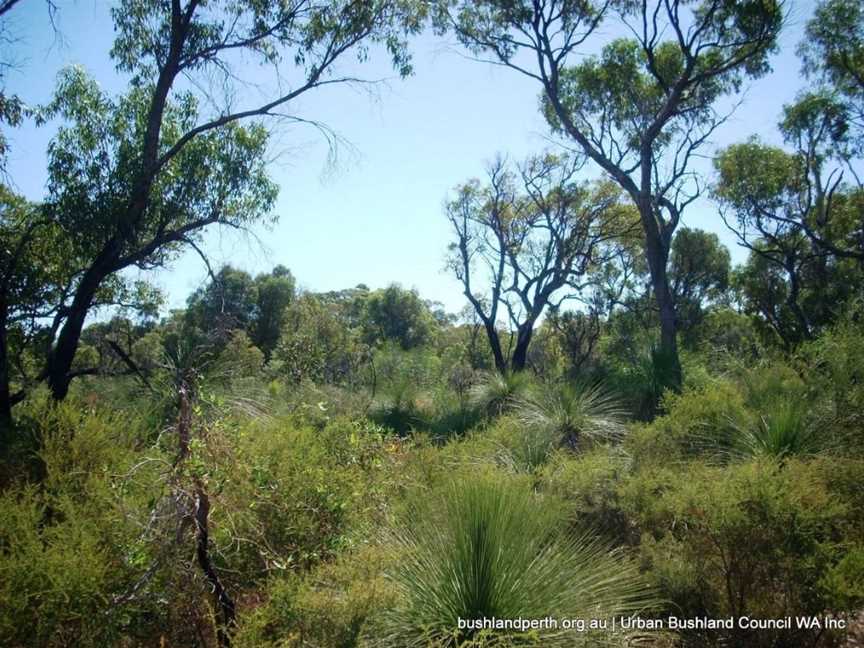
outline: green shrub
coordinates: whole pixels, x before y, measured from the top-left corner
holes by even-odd
[[[582,448],[593,442],[610,442],[620,440],[624,433],[623,423],[625,412],[621,403],[600,384],[593,385],[564,383],[559,385],[548,385],[539,389],[536,397],[517,400],[515,406],[515,415],[529,431],[542,440],[548,440],[554,445],[565,445],[573,449]]]
[[[566,501],[568,519],[574,527],[595,530],[612,542],[621,543],[635,542],[632,523],[622,509],[618,488],[629,475],[631,460],[618,448],[598,447],[578,456],[560,451],[553,454],[540,473],[542,489]]]
[[[212,499],[220,505],[212,513],[214,545],[227,547],[222,556],[225,565],[244,575],[242,582],[250,585],[270,572],[309,567],[331,558],[350,541],[349,534],[354,523],[361,524],[382,508],[384,482],[374,478],[383,460],[384,432],[372,423],[335,419],[321,430],[293,423],[290,419],[248,421],[235,430],[211,431],[201,461]]]
[[[819,587],[824,598],[830,602],[831,609],[846,611],[858,611],[864,603],[864,545],[855,545],[840,561],[829,568],[819,581]]]
[[[715,451],[719,441],[726,435],[732,419],[745,419],[748,415],[743,395],[736,384],[728,380],[717,380],[700,389],[686,389],[681,395],[667,392],[663,401],[664,415],[647,424],[633,426],[625,441],[625,446],[637,465],[664,465],[702,454],[708,449]]]
[[[803,346],[795,360],[802,372],[806,372],[808,392],[805,397],[810,401],[819,400],[824,401],[832,427],[850,443],[853,450],[859,452],[864,446],[864,368],[860,359],[864,356],[864,324],[849,317],[842,321],[832,329],[824,333],[816,340]]]
[[[385,565],[392,556],[375,546],[365,546],[357,551],[345,554],[336,562],[323,565],[304,576],[293,573],[272,579],[264,590],[265,602],[241,618],[233,644],[239,648],[255,648],[301,646],[309,648],[349,648],[365,645],[362,634],[368,619],[394,604],[392,586],[383,576]]]
[[[644,611],[653,601],[633,566],[618,551],[611,551],[591,535],[569,536],[560,525],[560,507],[551,498],[539,499],[525,483],[481,475],[451,483],[440,495],[441,501],[429,504],[427,497],[393,533],[392,543],[400,559],[388,572],[397,593],[395,605],[383,613],[371,631],[370,643],[383,646],[426,645],[432,646],[485,645],[505,645],[533,640],[541,645],[595,645],[604,641],[625,643],[626,636],[555,630],[529,633],[459,629],[459,620],[530,618],[605,618]]]
[[[116,645],[122,635],[152,634],[160,622],[154,618],[157,594],[144,584],[134,599],[126,597],[154,558],[157,548],[142,542],[153,484],[158,480],[157,466],[163,458],[158,451],[150,451],[146,457],[132,447],[131,433],[136,423],[84,411],[80,404],[71,401],[57,406],[32,404],[29,413],[34,433],[42,443],[38,458],[41,466],[38,485],[19,482],[6,487],[0,495],[0,644],[12,646],[94,646]]]
[[[526,394],[530,386],[531,379],[526,372],[487,372],[469,391],[469,403],[477,410],[490,417],[498,416],[511,409],[517,400]]]
[[[842,592],[851,591],[850,601],[858,602],[858,584],[855,567],[842,562],[848,551],[847,543],[861,535],[859,512],[861,494],[851,498],[831,486],[825,475],[832,470],[861,473],[861,463],[835,459],[809,463],[791,457],[782,470],[776,462],[764,460],[725,466],[710,466],[698,463],[640,472],[623,484],[619,491],[622,507],[641,532],[640,551],[648,577],[673,604],[668,613],[681,617],[725,617],[778,618],[841,612]],[[686,646],[720,645],[773,646],[813,645],[815,634],[795,629],[748,631],[740,629],[684,633]],[[826,574],[838,573],[836,580],[826,582]]]
[[[50,509],[34,488],[8,490],[0,496],[0,637],[0,644],[12,646],[108,645],[116,636],[116,620],[110,613],[110,593],[119,589],[114,577],[110,548],[106,546],[93,511],[82,509],[66,498],[54,502],[57,507]],[[46,523],[52,516],[56,521]]]

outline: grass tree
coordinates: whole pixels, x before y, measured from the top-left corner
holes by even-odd
[[[525,427],[535,435],[555,445],[566,445],[575,449],[590,441],[607,442],[620,439],[624,433],[625,407],[600,384],[566,384],[548,386],[534,396],[518,401],[515,408],[516,415]]]
[[[642,612],[655,602],[634,565],[618,551],[611,550],[591,535],[572,536],[562,529],[556,507],[543,501],[524,484],[476,476],[470,480],[453,482],[441,495],[437,510],[432,506],[419,507],[394,533],[393,540],[400,559],[389,575],[398,593],[396,605],[385,613],[379,626],[372,629],[372,645],[389,646],[466,646],[517,645],[526,641],[526,633],[459,629],[459,620],[498,619],[603,619]],[[541,646],[622,645],[629,639],[626,633],[590,632],[578,633],[558,626],[533,637]]]

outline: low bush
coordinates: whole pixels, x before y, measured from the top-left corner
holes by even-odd
[[[622,508],[619,487],[629,477],[632,460],[619,448],[598,447],[575,457],[570,452],[559,451],[553,454],[540,473],[540,485],[542,489],[566,502],[568,520],[573,527],[581,529],[591,529],[615,544],[634,544],[639,540],[633,524]]]
[[[272,578],[264,587],[263,600],[241,619],[233,644],[239,648],[267,648],[299,646],[310,648],[350,648],[367,645],[363,635],[369,619],[395,604],[392,584],[383,577],[386,565],[392,558],[391,554],[374,545],[368,545],[343,555],[337,562],[322,565],[305,576],[293,573]]]
[[[761,460],[725,466],[711,466],[696,462],[673,469],[651,469],[635,475],[620,486],[621,507],[641,531],[640,551],[647,576],[674,605],[667,611],[680,617],[737,618],[741,616],[767,619],[852,612],[860,603],[861,585],[855,559],[849,557],[849,543],[861,537],[860,514],[861,494],[841,493],[826,477],[826,471],[861,472],[861,461],[836,459],[807,462],[791,457],[782,469],[775,461]],[[695,631],[684,633],[685,646],[744,645],[756,647],[815,645],[816,633],[797,629],[794,623],[791,629]],[[825,633],[824,642],[831,643],[833,633]]]
[[[523,480],[507,480],[487,474],[476,474],[473,479],[453,482],[430,502],[426,497],[393,532],[392,543],[400,559],[387,573],[394,584],[396,596],[393,606],[381,614],[369,638],[374,646],[402,646],[406,645],[453,646],[513,645],[531,642],[540,645],[596,645],[604,643],[627,643],[626,633],[591,632],[579,633],[561,628],[527,633],[459,628],[459,622],[494,617],[499,619],[588,618],[602,619],[645,611],[654,601],[632,564],[591,535],[571,536],[561,525],[561,506],[552,498],[539,499]]]

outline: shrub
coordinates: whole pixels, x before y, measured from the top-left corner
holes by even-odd
[[[864,355],[864,324],[849,317],[814,341],[803,346],[795,360],[798,366],[807,373],[807,401],[819,400],[824,401],[831,424],[846,440],[851,442],[855,451],[860,451],[864,437],[860,432],[864,426],[864,368],[860,360]]]
[[[704,387],[695,389],[686,389],[681,395],[667,392],[662,403],[666,414],[647,424],[634,426],[623,443],[637,466],[658,464],[665,465],[703,454],[708,448],[715,453],[720,439],[726,434],[732,419],[745,420],[750,414],[738,385],[729,380],[717,380]]]
[[[362,634],[368,619],[394,604],[392,586],[383,576],[385,564],[391,556],[376,546],[365,546],[357,551],[344,554],[338,561],[323,565],[306,575],[291,573],[271,579],[264,590],[265,601],[241,619],[232,644],[240,648],[263,648],[281,646],[295,646],[329,648],[351,648],[365,644]]]
[[[469,391],[469,402],[474,408],[490,417],[498,416],[512,408],[515,402],[526,393],[530,386],[530,377],[524,372],[487,372],[484,377],[475,384]]]
[[[599,383],[594,385],[564,383],[559,385],[545,387],[537,396],[518,400],[515,405],[515,414],[522,423],[540,439],[548,440],[557,445],[563,444],[575,449],[591,442],[607,442],[619,440],[624,434],[623,422],[625,411],[619,400],[613,396]]]
[[[159,619],[154,593],[143,581],[134,599],[126,597],[158,552],[158,547],[140,542],[148,521],[150,490],[158,478],[155,467],[161,457],[157,450],[148,453],[151,463],[132,447],[131,431],[135,430],[135,422],[83,411],[81,404],[70,401],[57,406],[29,404],[32,430],[41,443],[39,484],[12,483],[0,495],[0,644],[12,646],[94,646],[117,645],[121,636],[158,633]]]
[[[201,463],[213,500],[221,505],[212,509],[214,545],[224,547],[222,559],[228,567],[244,575],[237,585],[252,585],[268,574],[286,569],[308,568],[333,557],[350,542],[349,533],[353,523],[361,523],[380,509],[383,485],[374,479],[383,456],[383,430],[373,424],[336,419],[320,430],[294,423],[289,419],[247,421],[234,430],[211,430]]]
[[[441,494],[440,509],[420,504],[394,532],[392,541],[400,559],[389,572],[397,593],[396,605],[382,614],[370,638],[373,645],[390,646],[419,645],[442,646],[473,645],[503,645],[524,642],[526,634],[458,629],[458,620],[534,618],[603,618],[642,611],[654,602],[635,569],[620,552],[610,550],[591,535],[572,537],[562,530],[559,520],[560,507],[550,497],[541,501],[524,483],[503,481],[488,475],[451,483]],[[559,628],[532,637],[544,645],[596,645],[600,641],[625,641],[626,637],[569,632]]]
[[[595,530],[611,541],[618,543],[635,543],[638,539],[630,520],[623,511],[618,491],[620,484],[628,478],[631,465],[630,458],[619,448],[598,447],[578,456],[561,451],[552,454],[550,459],[540,473],[541,488],[566,502],[567,518],[574,527]]]
[[[782,471],[774,461],[762,460],[725,466],[710,466],[699,463],[677,466],[675,470],[657,469],[641,471],[620,487],[621,506],[641,532],[640,550],[648,577],[673,604],[668,611],[680,617],[725,617],[778,618],[841,612],[843,580],[856,581],[854,565],[842,565],[848,542],[862,533],[859,518],[860,493],[852,497],[833,487],[825,474],[833,472],[861,474],[861,463],[834,459],[808,463],[791,457]],[[814,645],[815,633],[793,629],[749,631],[741,629],[684,632],[685,646],[740,645],[759,647]],[[828,583],[826,574],[850,574]],[[850,599],[857,604],[857,584]]]

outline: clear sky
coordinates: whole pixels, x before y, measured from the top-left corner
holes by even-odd
[[[272,228],[257,227],[255,240],[215,231],[207,236],[205,249],[214,264],[228,263],[255,274],[281,263],[291,269],[302,287],[317,291],[340,289],[364,283],[375,289],[395,281],[418,289],[423,297],[440,301],[453,312],[465,305],[459,284],[442,270],[450,235],[441,205],[454,185],[483,174],[484,164],[499,151],[519,160],[546,147],[544,123],[537,112],[539,84],[512,71],[465,59],[456,45],[426,33],[412,42],[415,74],[406,80],[394,79],[386,56],[376,52],[367,64],[346,66],[348,71],[369,78],[392,77],[387,84],[376,86],[374,96],[355,88],[335,86],[304,96],[296,112],[327,124],[349,143],[340,146],[337,166],[328,165],[328,144],[309,127],[279,130],[271,172],[281,191],[276,208],[280,222]],[[17,39],[4,53],[18,64],[7,76],[7,88],[31,105],[48,101],[58,70],[69,64],[81,64],[110,92],[122,92],[125,79],[116,73],[108,54],[114,37],[109,3],[95,0],[62,3],[58,17],[59,39],[52,33],[44,1],[24,0],[10,14],[8,31]],[[770,76],[752,84],[735,116],[713,138],[719,147],[755,134],[776,142],[776,122],[782,106],[805,86],[794,51],[813,5],[810,1],[792,4],[790,19]],[[46,177],[46,148],[52,135],[51,125],[39,129],[30,122],[11,133],[9,172],[16,189],[35,202],[44,197]],[[206,280],[206,269],[191,251],[168,269],[149,276],[167,292],[169,307],[182,307],[188,294]],[[738,262],[744,257],[708,200],[693,205],[685,215],[685,224],[718,232]]]

